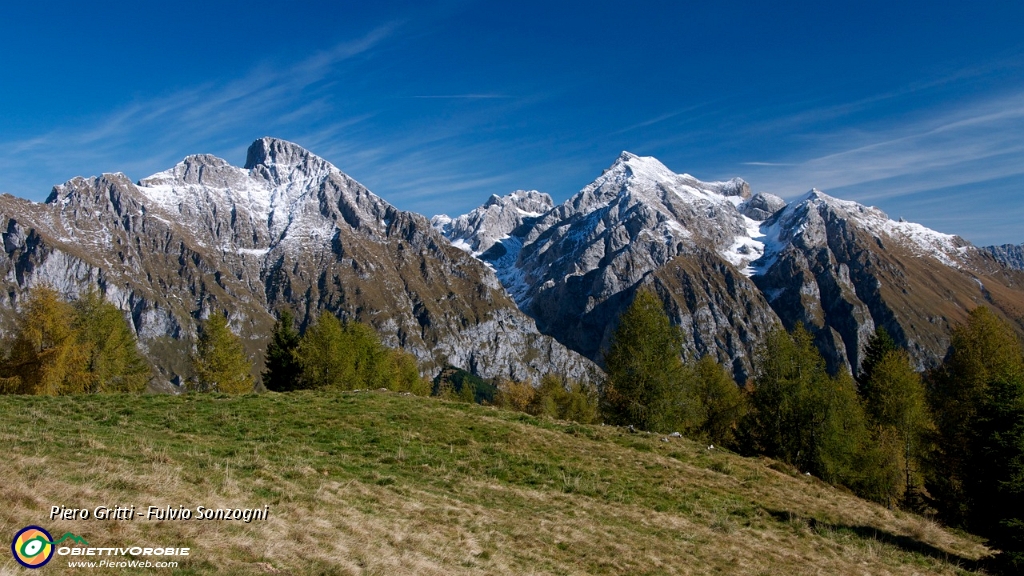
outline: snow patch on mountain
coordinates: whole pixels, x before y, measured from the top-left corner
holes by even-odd
[[[190,155],[172,168],[140,180],[137,187],[150,204],[158,207],[197,238],[212,236],[221,244],[234,245],[241,243],[243,249],[267,253],[280,246],[290,251],[302,250],[311,239],[326,247],[337,232],[337,220],[343,219],[373,236],[381,237],[389,224],[385,215],[394,210],[388,203],[370,192],[325,160],[290,142],[264,137],[250,145],[245,168],[234,167],[224,160],[210,155]],[[230,211],[231,222],[242,222],[246,237],[219,238],[224,231],[217,224],[217,209]]]
[[[721,253],[722,257],[741,271],[745,276],[750,277],[758,273],[759,269],[751,264],[765,254],[765,241],[766,235],[761,229],[762,222],[743,215],[746,226],[746,234],[736,236],[732,245]]]

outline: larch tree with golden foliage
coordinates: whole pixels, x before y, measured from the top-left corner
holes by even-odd
[[[252,392],[254,388],[254,381],[251,373],[253,366],[246,356],[240,339],[230,330],[226,316],[221,313],[215,313],[201,326],[196,350],[192,360],[195,375],[195,379],[190,386],[193,391],[238,394]]]
[[[96,290],[91,290],[74,302],[75,319],[74,326],[87,350],[87,369],[90,375],[89,392],[143,392],[151,376],[151,369],[138,350],[136,339],[128,325],[122,312],[115,306],[105,300]]]
[[[89,352],[86,344],[82,342],[74,325],[75,310],[52,289],[41,286],[33,291],[18,318],[16,331],[9,355],[3,363],[1,387],[8,393],[45,395],[61,395],[87,392],[92,379],[87,369]]]

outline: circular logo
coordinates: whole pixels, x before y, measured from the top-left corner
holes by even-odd
[[[12,542],[11,549],[13,556],[19,563],[28,568],[40,568],[50,561],[54,553],[54,548],[51,535],[44,529],[38,526],[28,526],[17,532]]]

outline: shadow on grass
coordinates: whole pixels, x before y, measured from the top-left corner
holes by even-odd
[[[914,553],[944,561],[966,571],[975,572],[982,570],[990,566],[993,557],[987,556],[976,560],[943,550],[928,543],[909,536],[897,534],[870,526],[838,524],[822,521],[812,517],[806,517],[786,511],[772,510],[765,511],[777,521],[791,523],[802,523],[812,530],[818,533],[827,532],[847,533],[863,539],[871,539],[900,549],[907,552]]]

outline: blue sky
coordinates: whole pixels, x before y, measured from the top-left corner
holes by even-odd
[[[785,2],[620,2],[368,2],[68,3],[40,1],[4,7],[0,35],[0,190],[39,201],[70,177],[120,171],[136,180],[170,167],[189,153],[213,153],[241,166],[250,141],[267,134],[291,140],[324,157],[400,208],[431,214],[466,212],[493,194],[534,187],[563,200],[590,182],[624,150],[658,157],[671,169],[708,180],[742,177],[755,189],[793,198],[815,187],[983,244],[1024,241],[1024,3],[1015,0],[980,2]]]

